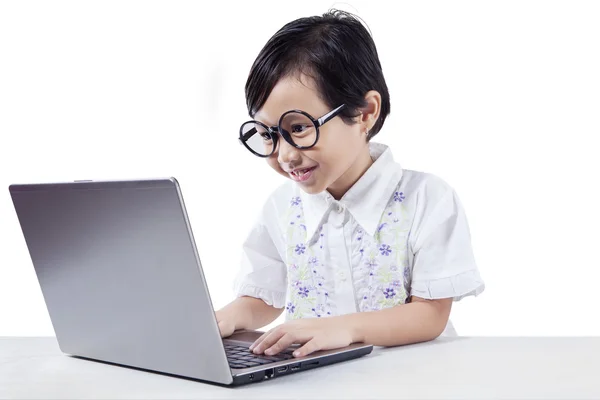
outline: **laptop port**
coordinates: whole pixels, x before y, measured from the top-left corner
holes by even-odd
[[[306,369],[315,367],[319,365],[319,361],[308,361],[310,362],[305,362],[301,363],[302,367],[304,367]]]
[[[265,370],[265,376],[266,378],[270,378],[272,377],[274,373],[274,369],[272,368],[268,368],[270,369]]]
[[[283,373],[287,372],[288,368],[288,366],[284,366],[282,367],[278,367],[277,369],[277,373]]]
[[[254,380],[254,374],[250,374],[249,376],[249,380],[252,380],[250,381]]]
[[[290,368],[291,371],[296,371],[300,370],[300,364],[295,364],[294,366],[293,364]]]

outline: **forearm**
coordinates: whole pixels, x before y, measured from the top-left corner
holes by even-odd
[[[447,299],[430,301],[421,299],[413,302],[378,311],[355,313],[339,317],[352,333],[353,341],[358,342],[363,342],[379,346],[394,346],[422,342],[432,340],[439,336],[443,331],[448,321],[452,299]]]
[[[251,297],[243,296],[235,300],[216,313],[227,315],[235,322],[235,330],[243,329],[252,330],[260,328],[274,321],[282,312],[283,308],[276,308],[265,303],[263,300]]]

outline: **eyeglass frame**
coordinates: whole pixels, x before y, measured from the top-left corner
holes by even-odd
[[[240,136],[238,140],[253,154],[262,158],[267,158],[274,154],[276,149],[277,149],[279,133],[287,143],[298,149],[303,150],[312,148],[317,144],[320,136],[319,128],[339,114],[346,106],[344,103],[321,117],[316,119],[306,112],[298,109],[290,110],[282,114],[278,122],[277,126],[268,127],[267,125],[259,121],[251,120],[244,122],[240,127]],[[291,113],[299,113],[310,119],[316,129],[316,134],[315,141],[312,145],[306,146],[301,146],[296,144],[291,137],[290,133],[285,130],[280,128],[284,117]],[[257,153],[247,143],[249,138],[244,138],[243,127],[250,122],[261,126],[266,129],[273,141],[273,147],[271,153],[266,155]]]

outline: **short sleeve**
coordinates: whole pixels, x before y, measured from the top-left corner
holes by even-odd
[[[446,184],[438,201],[424,201],[425,205],[421,210],[412,234],[412,268],[411,295],[429,299],[452,298],[457,301],[467,296],[476,296],[484,290],[485,286],[475,262],[467,219],[461,203],[455,191]]]
[[[287,273],[286,265],[282,260],[271,234],[273,226],[270,230],[269,222],[263,211],[260,218],[256,222],[244,242],[242,252],[241,266],[235,280],[234,289],[237,297],[248,296],[262,299],[265,303],[277,308],[283,308],[285,304]]]

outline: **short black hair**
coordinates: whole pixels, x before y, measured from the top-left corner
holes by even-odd
[[[280,79],[299,73],[312,78],[315,82],[321,98],[329,107],[334,108],[342,104],[347,104],[340,116],[349,125],[355,123],[354,119],[358,114],[357,110],[366,106],[365,96],[368,91],[377,90],[382,97],[380,115],[367,136],[368,141],[379,132],[390,112],[390,102],[388,89],[383,74],[375,44],[369,32],[356,16],[348,12],[332,9],[321,16],[317,16],[301,18],[288,23],[272,36],[260,52],[251,68],[245,87],[246,100],[249,114],[253,118],[266,101],[274,87]]]

